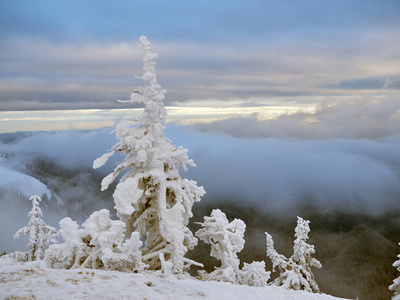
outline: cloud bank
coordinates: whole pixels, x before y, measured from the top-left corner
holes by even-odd
[[[398,96],[396,97],[387,97],[383,99],[371,98],[355,98],[340,100],[332,100],[328,99],[322,102],[317,108],[315,113],[300,112],[293,114],[284,115],[272,120],[260,120],[256,114],[248,116],[215,121],[210,123],[202,123],[194,125],[194,128],[204,132],[221,132],[238,137],[292,137],[308,139],[318,139],[347,138],[358,139],[362,138],[373,139],[400,134],[400,100]]]
[[[398,200],[400,193],[400,135],[396,134],[375,140],[369,139],[345,139],[339,138],[327,139],[271,138],[238,138],[218,133],[201,133],[183,126],[169,125],[166,134],[177,145],[181,145],[189,149],[189,156],[195,160],[197,167],[181,175],[195,180],[206,189],[207,193],[203,201],[233,201],[276,213],[296,213],[306,206],[310,206],[322,211],[338,210],[378,214],[399,208]],[[94,159],[100,156],[116,142],[114,136],[109,134],[110,128],[85,132],[67,131],[55,134],[43,133],[22,139],[15,144],[0,145],[0,152],[21,151],[36,151],[54,158],[66,166],[77,166],[90,167]],[[107,174],[116,164],[110,162],[102,171]]]

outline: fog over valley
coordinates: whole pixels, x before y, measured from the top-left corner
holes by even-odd
[[[279,137],[262,138],[234,137],[221,133],[201,133],[189,127],[169,124],[167,128],[167,135],[175,145],[184,145],[197,165],[197,168],[190,168],[186,176],[194,179],[204,186],[207,192],[204,201],[213,201],[223,199],[261,208],[265,211],[282,212],[286,211],[295,214],[304,206],[312,206],[322,211],[339,210],[377,214],[398,208],[398,197],[400,193],[400,135],[396,134],[376,139],[333,138],[329,139],[303,139],[296,137],[285,138]],[[1,145],[1,154],[22,153],[26,154],[4,159],[3,163],[12,168],[16,166],[23,169],[31,157],[35,157],[39,154],[45,155],[66,168],[91,168],[92,162],[115,143],[115,137],[111,133],[113,127],[90,131],[66,131],[55,133],[42,132],[11,142]],[[104,174],[111,171],[113,163],[99,170]],[[22,160],[21,164],[12,161],[13,159]]]
[[[368,264],[378,260],[384,270],[391,269],[392,257],[396,252],[397,232],[400,228],[400,209],[399,205],[400,185],[400,136],[397,125],[398,111],[391,112],[379,114],[383,118],[390,117],[394,125],[386,124],[385,130],[378,135],[364,123],[362,130],[364,138],[357,137],[360,130],[355,130],[353,136],[345,138],[340,126],[330,131],[329,138],[321,136],[315,126],[324,131],[326,119],[310,124],[304,131],[297,125],[298,115],[281,117],[287,120],[285,130],[292,134],[271,136],[256,136],[245,131],[252,132],[251,126],[261,126],[266,128],[281,119],[268,123],[255,119],[250,125],[234,117],[225,122],[237,122],[238,127],[231,126],[231,131],[224,130],[218,122],[185,126],[172,123],[167,124],[166,135],[175,145],[187,148],[198,167],[188,169],[187,173],[181,170],[182,176],[196,180],[207,192],[200,203],[194,205],[194,221],[199,221],[215,207],[221,207],[230,218],[242,218],[247,224],[245,249],[242,255],[244,262],[255,258],[265,260],[264,231],[275,232],[275,236],[282,236],[276,243],[284,252],[292,238],[293,223],[298,215],[310,218],[317,250],[325,261],[324,270],[335,276],[340,276],[339,267],[353,260],[352,255],[362,258],[363,246],[358,246],[357,250],[349,250],[365,234],[367,240],[385,244],[384,251],[363,262],[366,271],[375,268]],[[92,169],[93,161],[116,143],[113,126],[94,130],[69,130],[57,132],[20,132],[0,135],[0,170],[4,176],[0,188],[1,215],[0,222],[0,251],[24,250],[24,239],[13,241],[13,234],[26,222],[29,209],[28,193],[36,193],[43,198],[42,208],[45,222],[58,228],[58,221],[66,215],[81,223],[95,210],[107,208],[115,215],[112,195],[115,185],[100,193],[100,182],[122,158],[118,156],[111,158],[112,162],[97,170]],[[360,295],[369,284],[370,276],[357,288],[350,284],[356,274],[349,273],[347,277],[330,281],[323,273],[317,272],[317,277],[326,291],[339,296]],[[330,235],[330,242],[340,239],[342,247],[347,252],[326,252],[324,239]],[[204,244],[200,244],[199,249],[191,255],[202,257]],[[335,264],[329,267],[329,260],[339,260]],[[364,110],[368,121],[372,117]],[[319,118],[318,111],[314,117]]]

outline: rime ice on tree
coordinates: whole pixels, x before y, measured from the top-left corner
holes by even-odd
[[[393,291],[394,293],[394,297],[391,299],[396,300],[400,300],[400,277],[397,278],[393,280],[393,284],[389,286],[389,290]],[[398,255],[398,257],[399,259],[393,263],[393,267],[397,268],[397,271],[400,271],[400,255]],[[399,244],[400,246],[400,243]]]
[[[318,293],[320,292],[317,284],[314,279],[314,276],[311,270],[311,267],[321,268],[322,267],[320,262],[311,256],[315,251],[314,246],[306,243],[310,229],[309,225],[309,221],[298,217],[297,225],[295,230],[294,253],[289,259],[282,255],[277,253],[274,247],[274,243],[271,236],[266,232],[267,255],[271,260],[273,264],[273,271],[277,266],[280,271],[280,276],[273,281],[271,285],[283,286],[288,289],[301,290]]]
[[[85,268],[125,271],[141,271],[146,267],[141,258],[141,253],[139,249],[142,244],[140,240],[137,232],[132,233],[129,239],[125,239],[125,223],[119,220],[111,220],[107,208],[102,210],[93,212],[87,220],[82,224],[82,228],[74,221],[67,217],[60,221],[60,233],[65,242],[61,244],[54,244],[46,251],[45,260],[50,267],[64,268],[69,269],[87,267]]]
[[[203,227],[195,233],[197,237],[198,237],[206,243],[211,245],[211,255],[221,261],[221,266],[209,274],[204,276],[204,280],[228,281],[226,282],[238,283],[240,280],[239,260],[236,254],[243,249],[245,242],[243,238],[246,225],[241,219],[235,219],[231,222],[229,222],[225,214],[220,209],[214,209],[211,213],[210,217],[204,217],[204,222],[199,224]]]
[[[204,217],[204,222],[199,224],[203,227],[196,232],[196,236],[206,243],[211,245],[211,251],[210,255],[221,261],[221,265],[208,275],[203,271],[199,273],[204,280],[210,280],[230,282],[236,284],[241,284],[253,286],[265,286],[270,276],[270,272],[265,271],[265,262],[253,261],[251,264],[245,263],[242,270],[239,269],[240,262],[237,254],[243,249],[245,242],[243,238],[246,226],[244,222],[239,219],[235,219],[230,223],[225,214],[220,209],[214,209],[211,213],[210,217]]]
[[[16,252],[15,255],[17,259],[22,260],[32,261],[39,260],[43,259],[45,251],[51,243],[56,242],[57,231],[55,228],[45,224],[45,222],[40,218],[44,215],[39,207],[41,200],[40,196],[34,195],[29,198],[32,202],[32,208],[28,215],[29,219],[28,226],[24,227],[20,229],[15,233],[14,238],[15,239],[19,238],[21,235],[25,235],[29,236],[29,240],[27,247],[31,251],[27,253]]]
[[[258,262],[260,261],[253,261],[252,263],[248,264],[249,263],[244,263],[243,267],[240,273],[240,279],[239,283],[242,284],[252,286],[262,287],[267,285],[267,281],[269,280],[271,272],[265,270],[265,263],[264,261]]]
[[[135,119],[141,125],[133,128],[129,126],[128,122],[123,122],[117,125],[116,136],[120,141],[111,148],[110,152],[95,160],[93,167],[97,168],[105,164],[109,157],[116,153],[125,155],[124,161],[118,164],[114,171],[102,180],[102,190],[106,189],[122,171],[127,170],[118,184],[114,193],[115,208],[119,219],[125,222],[128,237],[133,230],[137,230],[145,243],[142,250],[144,262],[149,265],[149,269],[161,269],[160,254],[173,265],[172,272],[177,273],[182,273],[184,265],[196,263],[184,258],[185,253],[197,244],[197,240],[187,227],[194,202],[200,201],[201,196],[205,194],[203,187],[198,187],[195,181],[181,178],[179,172],[180,167],[187,171],[187,165],[195,166],[194,162],[188,158],[186,149],[172,145],[163,132],[166,113],[163,102],[166,93],[157,82],[155,69],[157,54],[151,52],[151,44],[146,37],[141,36],[140,40],[145,52],[143,63],[144,74],[140,77],[144,82],[144,87],[139,88],[137,92],[132,93],[130,99],[123,102],[146,104],[143,114]]]

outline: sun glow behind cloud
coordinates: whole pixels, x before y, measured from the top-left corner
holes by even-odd
[[[111,110],[107,111],[92,109],[86,110],[58,110],[36,111],[12,111],[0,113],[0,133],[22,131],[47,131],[73,129],[94,129],[102,127],[111,126],[115,123],[115,120],[128,113],[128,111],[120,110]]]
[[[0,133],[23,131],[47,131],[71,129],[94,129],[104,127],[112,126],[121,119],[132,119],[140,114],[144,110],[141,108],[134,108],[132,109],[109,109],[105,110],[95,109],[67,110],[27,111],[9,111],[0,113]],[[170,106],[166,107],[168,115],[168,122],[172,122],[186,125],[198,123],[205,123],[237,117],[245,117],[252,114],[258,114],[259,119],[272,119],[282,115],[295,113],[300,111],[312,113],[315,109],[315,105],[305,104],[280,104],[276,103],[271,105],[259,104],[255,102],[246,102],[235,100],[237,101],[219,101],[213,104],[205,102],[199,105],[189,102],[188,105]]]

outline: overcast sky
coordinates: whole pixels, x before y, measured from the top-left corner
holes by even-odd
[[[153,44],[153,50],[160,55],[157,68],[159,83],[168,90],[167,105],[194,105],[205,101],[211,106],[231,100],[242,102],[241,106],[255,107],[272,103],[315,104],[327,99],[338,99],[355,96],[381,97],[398,93],[400,89],[400,0],[291,1],[287,0],[267,1],[210,1],[89,1],[85,0],[53,1],[6,1],[2,2],[0,13],[0,111],[21,110],[76,109],[94,108],[103,109],[122,107],[115,100],[119,98],[126,99],[136,86],[142,83],[133,77],[141,74],[143,52],[138,40],[141,35],[146,35]]]

